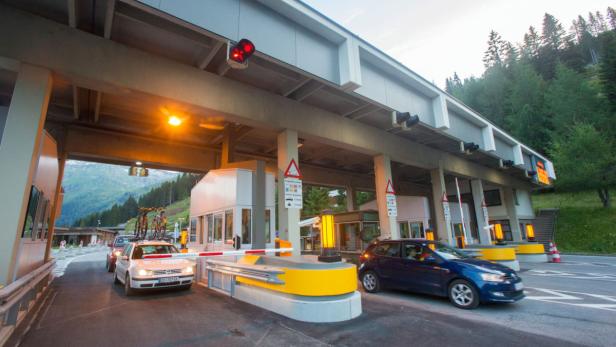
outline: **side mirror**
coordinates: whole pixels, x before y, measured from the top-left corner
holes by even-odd
[[[113,243],[111,242],[110,242],[106,245],[111,248],[112,246],[113,248]]]

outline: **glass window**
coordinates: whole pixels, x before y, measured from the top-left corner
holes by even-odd
[[[123,251],[122,255],[124,256],[128,256],[131,252],[132,246],[132,244],[128,243],[130,244],[126,244]]]
[[[234,239],[233,238],[233,210],[226,210],[225,213],[225,241]]]
[[[462,259],[469,258],[469,256],[464,253],[457,250],[453,248],[447,246],[440,243],[436,243],[435,252],[437,254],[441,257],[445,259]]]
[[[403,247],[403,254],[402,252],[404,258],[419,261],[424,261],[426,257],[431,256],[431,250],[426,246],[416,243],[406,243]]]
[[[489,224],[492,225],[497,224],[501,224],[502,229],[503,233],[503,237],[505,241],[513,241],[513,237],[509,220],[496,220],[494,221],[490,221]],[[491,232],[493,240],[496,240],[494,233],[494,228],[491,228]]]
[[[27,208],[26,215],[23,227],[22,234],[22,238],[31,238],[33,230],[35,226],[34,223],[35,223],[36,213],[38,205],[40,193],[38,189],[34,186],[32,186]]]
[[[519,206],[519,202],[518,198],[517,189],[512,189],[512,193],[515,205],[518,206]]]
[[[251,242],[251,209],[242,209],[242,217],[241,234],[242,244],[250,244]]]
[[[407,221],[403,221],[405,222],[399,222],[400,233],[400,237],[403,238],[410,238],[410,232],[409,225]]]
[[[423,223],[421,222],[411,222],[410,225],[411,237],[414,238],[424,238],[424,232]]]
[[[361,243],[359,223],[346,223],[344,224],[339,224],[339,240],[340,250],[345,251],[355,251],[361,249]]]
[[[204,216],[200,216],[199,219],[199,243],[202,244],[205,242],[205,232],[204,232],[206,227],[205,224],[205,218]]]
[[[223,219],[223,213],[214,215],[214,241],[222,241],[222,237]]]
[[[399,257],[400,253],[399,244],[395,242],[389,242],[387,243],[383,243],[379,245],[376,247],[374,252],[376,255],[392,257]]]
[[[158,245],[140,245],[136,247],[132,255],[131,259],[142,259],[143,255],[156,254],[160,254],[179,253],[175,246],[171,245],[160,244]]]
[[[196,242],[197,240],[197,220],[196,218],[192,218],[190,222],[190,235],[189,242]]]
[[[211,214],[209,214],[206,216],[207,220],[207,243],[209,243],[213,242],[214,235],[213,230],[214,230],[214,226],[213,215]]]
[[[270,243],[272,242],[271,235],[271,228],[270,219],[271,213],[269,209],[266,209],[265,212],[265,231],[266,235],[265,237],[266,243]]]
[[[494,189],[496,190],[488,190],[484,191],[484,199],[486,206],[490,207],[491,206],[499,206],[502,204],[500,194],[500,190],[498,189]]]

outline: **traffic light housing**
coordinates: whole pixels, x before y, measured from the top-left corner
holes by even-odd
[[[242,69],[247,67],[247,62],[249,58],[253,55],[256,49],[254,44],[250,40],[246,39],[241,39],[240,41],[233,45],[229,47],[227,54],[227,61],[232,68],[238,69]]]

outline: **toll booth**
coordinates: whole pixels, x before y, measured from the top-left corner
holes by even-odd
[[[334,214],[334,221],[336,233],[336,238],[337,248],[342,252],[359,253],[364,250],[373,239],[377,238],[380,234],[378,211],[374,210],[367,210],[363,211],[357,211],[345,212]]]
[[[268,249],[274,246],[275,230],[275,178],[273,173],[266,172],[265,207],[265,228],[261,231],[252,230],[253,188],[253,170],[240,168],[226,168],[228,169],[211,170],[199,181],[191,191],[190,214],[190,231],[188,247],[194,249],[218,250],[225,249],[231,249],[234,236],[239,236],[241,240],[241,249],[252,249],[252,241],[256,232],[265,232],[265,245]]]
[[[430,210],[428,198],[420,196],[396,196],[396,201],[398,209],[397,222],[397,226],[399,230],[399,234],[401,238],[426,238],[425,230],[430,229]],[[370,201],[360,206],[360,210],[377,210],[376,201]]]

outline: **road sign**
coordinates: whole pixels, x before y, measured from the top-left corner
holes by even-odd
[[[300,209],[303,207],[302,186],[302,182],[300,179],[287,177],[288,178],[284,178],[284,202],[286,208],[293,208]]]
[[[386,194],[395,194],[395,193],[391,179],[389,179],[386,186]]]
[[[450,211],[449,204],[446,194],[444,192],[442,202],[443,206],[444,216],[447,223],[450,223],[451,221],[451,215]]]
[[[393,185],[390,178],[388,181],[386,187],[386,200],[387,210],[388,216],[392,217],[396,217],[397,215],[397,207],[395,191],[394,192]]]
[[[295,160],[291,158],[291,160],[286,170],[285,169],[284,177],[301,179],[302,177],[301,173],[297,164]]]

